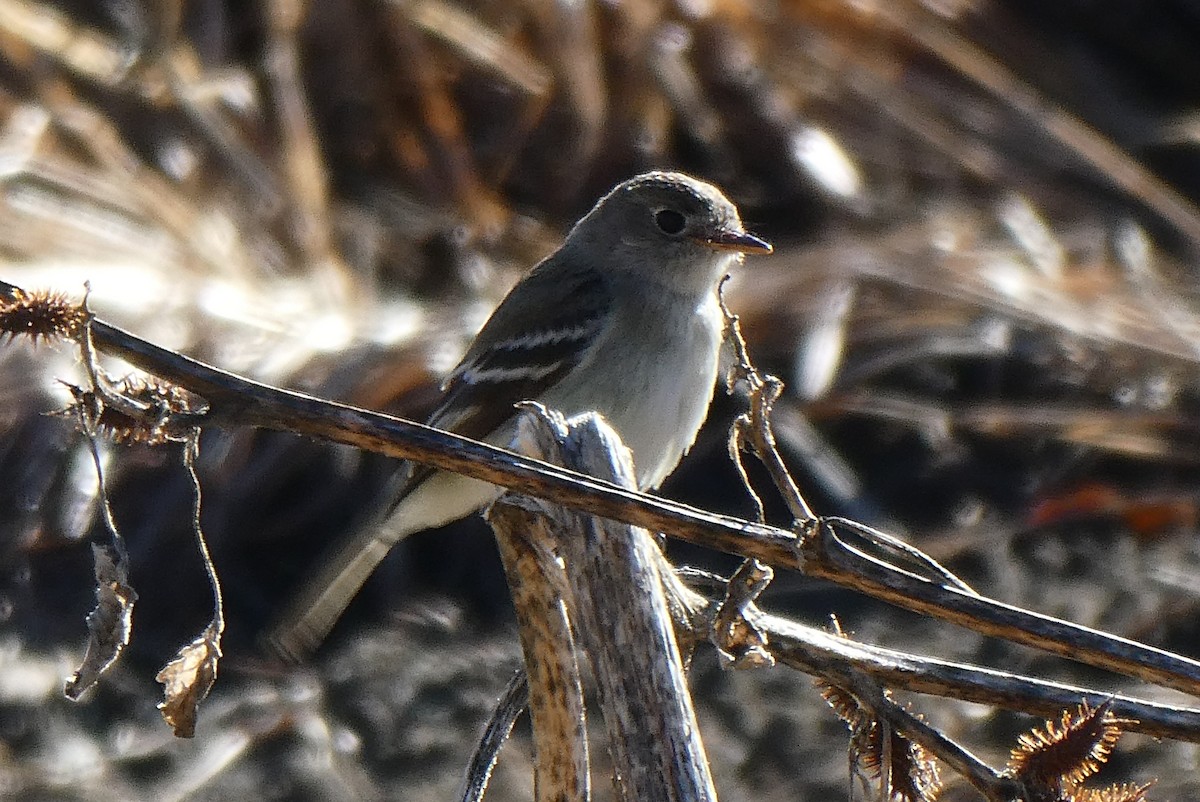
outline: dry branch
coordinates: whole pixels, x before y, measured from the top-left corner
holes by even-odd
[[[1200,662],[1170,652],[992,600],[943,583],[944,577],[928,578],[878,556],[895,554],[895,540],[853,521],[836,517],[816,518],[800,534],[709,512],[630,490],[417,423],[332,402],[244,379],[147,342],[97,319],[90,326],[97,349],[118,355],[140,368],[202,396],[209,405],[201,419],[215,426],[250,425],[321,438],[459,473],[595,515],[677,537],[706,547],[754,558],[772,566],[797,570],[981,632],[1188,693],[1200,697]],[[181,423],[196,424],[201,417],[183,414]],[[928,558],[917,565],[937,565]]]

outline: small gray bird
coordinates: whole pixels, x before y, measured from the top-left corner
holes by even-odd
[[[747,253],[770,253],[771,245],[744,231],[736,207],[714,186],[679,173],[650,172],[619,184],[570,230],[560,248],[530,271],[508,294],[478,334],[463,359],[443,385],[444,400],[428,421],[430,425],[498,445],[508,445],[515,431],[515,403],[532,399],[569,416],[597,410],[615,429],[632,452],[638,484],[643,489],[656,489],[688,450],[706,416],[714,392],[724,328],[716,290],[726,272]],[[415,467],[383,524],[360,531],[322,568],[271,638],[281,654],[297,657],[314,650],[394,543],[417,531],[437,527],[482,508],[499,496],[498,487],[454,474]]]

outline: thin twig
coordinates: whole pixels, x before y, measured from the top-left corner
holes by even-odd
[[[460,802],[482,802],[492,774],[499,757],[500,748],[508,738],[517,718],[526,707],[529,699],[528,677],[522,668],[510,678],[478,743],[469,763],[462,792],[459,796]]]
[[[808,505],[783,462],[776,445],[770,420],[772,406],[782,392],[783,384],[773,376],[762,374],[753,366],[746,343],[741,333],[739,319],[727,306],[724,299],[725,278],[721,283],[718,292],[719,303],[726,322],[726,335],[735,352],[735,362],[726,381],[730,392],[739,381],[747,385],[750,400],[749,409],[741,416],[735,427],[739,447],[743,439],[748,440],[756,455],[767,470],[789,509],[795,521],[801,524],[815,520],[816,516]],[[747,487],[751,487],[739,460],[735,459]]]
[[[774,615],[762,613],[756,621],[767,635],[771,651],[778,662],[814,676],[837,682],[842,671],[849,665],[890,687],[999,707],[1038,716],[1053,716],[1083,699],[1094,705],[1112,700],[1114,714],[1137,721],[1127,728],[1155,737],[1200,743],[1200,709],[1150,702],[1127,696],[1014,674],[991,668],[942,660],[863,643]]]
[[[214,612],[209,626],[216,635],[218,643],[225,626],[223,596],[220,580],[201,526],[202,494],[202,485],[196,467],[196,460],[199,454],[199,430],[194,430],[183,444],[183,461],[193,492],[192,528],[213,596]]]

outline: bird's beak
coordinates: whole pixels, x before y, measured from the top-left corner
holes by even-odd
[[[773,250],[771,245],[763,239],[741,230],[730,230],[726,229],[717,232],[702,239],[703,243],[714,249],[732,251],[747,254],[770,254]]]

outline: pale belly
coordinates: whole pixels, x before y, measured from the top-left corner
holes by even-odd
[[[580,381],[547,394],[546,404],[570,416],[594,410],[601,413],[632,451],[639,484],[643,489],[657,488],[691,446],[706,416],[717,378],[719,346],[723,329],[723,319],[715,298],[673,327],[664,326],[665,319],[653,309],[634,310],[629,319],[617,321],[626,337],[641,339],[640,346],[632,349],[627,341],[593,353],[577,370]],[[607,384],[608,391],[580,399],[576,386]]]

